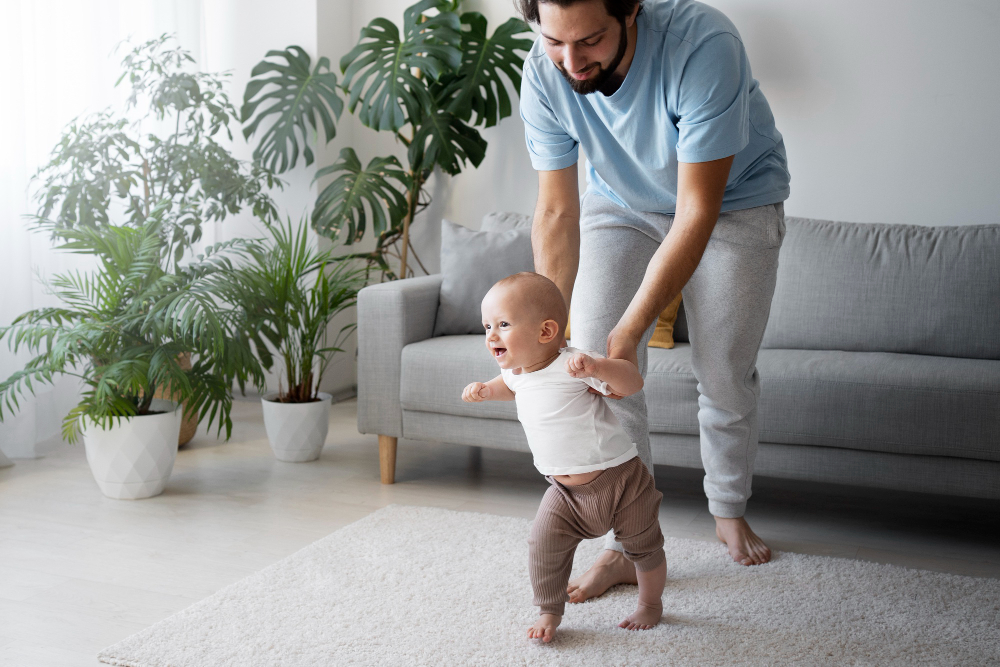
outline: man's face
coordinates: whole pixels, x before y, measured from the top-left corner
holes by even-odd
[[[607,82],[621,62],[627,47],[626,25],[607,13],[602,0],[586,0],[563,8],[551,2],[539,2],[538,8],[540,29],[547,54],[561,72],[576,93],[589,94],[597,91]]]

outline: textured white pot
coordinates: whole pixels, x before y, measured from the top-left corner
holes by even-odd
[[[278,460],[290,462],[306,462],[318,459],[324,446],[328,430],[331,395],[321,392],[317,395],[320,400],[308,403],[276,403],[277,393],[270,393],[262,398],[262,403],[265,427],[272,450]]]
[[[114,421],[109,429],[105,430],[84,417],[82,431],[87,458],[97,484],[106,496],[118,499],[137,499],[155,496],[162,492],[172,471],[177,452],[177,444],[182,418],[183,406],[167,400],[153,399],[150,409],[166,411],[161,414],[136,416]]]

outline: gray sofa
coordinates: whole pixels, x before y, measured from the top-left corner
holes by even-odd
[[[760,445],[755,474],[781,477],[1000,499],[1000,225],[937,227],[847,223],[788,218],[770,319],[757,363],[762,383]],[[459,393],[468,382],[494,377],[498,369],[477,335],[432,337],[442,276],[434,275],[366,287],[358,298],[358,431],[379,435],[383,483],[393,482],[397,437],[529,451],[512,402],[462,403]],[[646,389],[654,463],[700,468],[697,394],[683,312],[678,320],[675,349],[650,349]]]

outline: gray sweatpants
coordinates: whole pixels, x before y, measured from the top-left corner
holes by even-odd
[[[755,362],[768,318],[775,285],[779,250],[785,231],[783,203],[721,213],[701,261],[682,293],[692,351],[692,368],[698,384],[701,451],[705,471],[704,486],[712,515],[725,518],[742,517],[751,491],[751,482],[758,441],[757,401],[761,390]],[[605,353],[607,336],[624,313],[640,285],[649,262],[671,227],[673,215],[631,211],[591,191],[582,201],[580,262],[571,305],[572,345]],[[644,391],[609,404],[638,449],[640,457],[652,473],[648,420]],[[645,376],[647,368],[647,345],[654,329],[652,324],[643,337],[638,350],[639,371]],[[606,547],[622,550],[609,532]]]

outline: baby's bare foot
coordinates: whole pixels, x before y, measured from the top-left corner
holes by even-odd
[[[528,631],[528,639],[539,639],[546,643],[551,642],[555,637],[556,633],[556,629],[561,623],[561,616],[550,614],[541,614],[538,620]]]
[[[661,620],[663,608],[662,604],[652,605],[648,605],[640,602],[637,607],[636,611],[621,622],[618,627],[630,630],[645,630],[650,629],[657,625]]]

